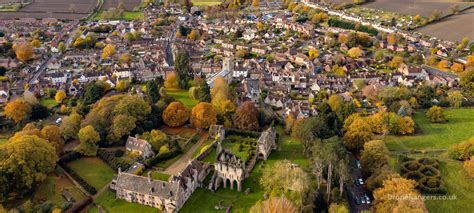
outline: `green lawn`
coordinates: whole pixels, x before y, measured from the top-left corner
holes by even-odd
[[[57,106],[59,104],[52,98],[49,98],[45,99],[40,99],[40,104],[48,108],[48,109],[52,109],[52,108]]]
[[[199,6],[211,6],[220,4],[223,1],[217,0],[192,0],[190,1],[194,4],[192,5]]]
[[[474,201],[474,180],[469,178],[466,174],[461,162],[456,161],[447,159],[441,161],[440,168],[443,181],[448,191],[447,196],[455,195],[457,199],[453,200],[430,200],[424,201],[430,213],[440,213],[451,212],[455,209],[459,209],[460,208],[466,210],[470,209],[473,210],[474,208],[474,203],[471,201]]]
[[[118,199],[116,199],[115,193],[109,190],[106,190],[95,199],[94,204],[99,205],[108,212],[115,212],[138,213],[155,213],[159,211],[155,208],[135,203],[130,203],[124,200]],[[97,208],[92,208],[87,212],[91,213],[95,213],[99,212]]]
[[[118,18],[117,20],[134,20],[143,19],[144,17],[144,13],[141,11],[125,11],[122,18]],[[104,11],[101,11],[98,13],[93,17],[92,16],[92,20],[102,20],[102,12]]]
[[[158,180],[167,181],[168,181],[171,176],[171,175],[159,172],[160,171],[150,171],[151,173],[151,178]],[[149,171],[147,171],[143,173],[142,176],[147,177]]]
[[[422,131],[419,135],[411,136],[387,136],[384,140],[390,150],[411,150],[416,149],[420,150],[425,149],[445,149],[452,145],[468,139],[474,135],[474,108],[463,108],[459,109],[447,109],[443,111],[449,121],[447,123],[439,124],[431,123],[425,116],[424,112],[418,113],[414,115],[414,121],[421,127]]]
[[[249,177],[244,180],[241,193],[235,190],[220,188],[214,193],[206,189],[198,188],[192,195],[180,211],[181,212],[196,212],[196,208],[201,212],[225,212],[225,210],[218,211],[214,209],[214,206],[219,204],[222,199],[224,207],[233,204],[232,212],[249,212],[249,209],[259,200],[263,199],[264,190],[260,186],[259,181],[261,177],[263,169],[267,166],[273,165],[275,162],[287,159],[301,166],[305,170],[309,170],[309,161],[303,156],[301,143],[296,139],[290,137],[283,134],[282,128],[278,126],[277,131],[281,136],[278,145],[278,149],[272,152],[267,161],[258,161]],[[246,196],[244,191],[248,188],[251,188],[252,192]]]
[[[181,102],[189,108],[191,108],[199,103],[199,101],[197,100],[191,99],[188,94],[188,91],[184,90],[181,90],[167,89],[167,95],[174,98],[179,101]]]
[[[83,157],[83,158],[73,161],[68,164],[73,170],[87,182],[98,190],[104,187],[108,183],[112,180],[112,178],[115,173],[108,165],[98,158],[94,157]]]
[[[193,158],[197,157],[197,156],[208,148],[214,141],[214,139],[209,139],[207,140],[198,148],[196,150],[193,154]]]
[[[411,157],[434,157],[441,161],[440,166],[441,176],[447,191],[448,196],[453,195],[457,196],[455,200],[426,200],[425,203],[430,212],[450,212],[462,206],[462,209],[474,209],[474,181],[467,176],[464,170],[461,162],[452,160],[447,157],[447,153],[442,149],[447,149],[452,145],[468,139],[474,135],[474,108],[462,108],[460,109],[446,109],[445,114],[449,122],[442,124],[434,124],[428,121],[423,113],[419,113],[414,116],[414,120],[420,127],[423,131],[419,135],[413,136],[389,136],[384,139],[389,149],[395,153],[398,151],[425,150],[435,149],[442,150],[437,152],[424,152],[413,154],[407,154]],[[396,156],[392,154],[390,162],[391,168],[398,169],[398,164]]]
[[[34,194],[33,199],[35,201],[47,200],[53,203],[58,206],[61,206],[66,200],[62,197],[63,190],[67,190],[73,196],[76,201],[80,201],[85,198],[85,195],[76,187],[74,185],[71,181],[64,176],[60,177],[57,177],[53,175],[49,175],[47,179],[38,186]]]
[[[7,143],[8,142],[8,138],[0,138],[0,145],[3,144]]]

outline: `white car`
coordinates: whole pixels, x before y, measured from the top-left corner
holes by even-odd
[[[55,123],[58,125],[61,124],[62,120],[62,118],[57,118],[59,119],[56,119]]]

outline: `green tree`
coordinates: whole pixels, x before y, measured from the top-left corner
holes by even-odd
[[[96,82],[90,82],[92,83],[88,83],[85,87],[85,92],[83,102],[84,100],[84,104],[88,105],[94,103],[101,98],[105,91],[104,88],[96,84]]]
[[[464,97],[461,92],[462,91],[456,90],[452,91],[449,91],[448,94],[448,98],[450,102],[452,107],[457,108],[461,107]]]
[[[361,153],[360,162],[364,172],[367,176],[373,175],[372,174],[377,171],[381,168],[386,165],[388,165],[389,157],[389,152],[383,141],[379,140],[372,140],[364,144],[364,148]]]
[[[204,80],[202,80],[200,86],[199,85],[198,97],[199,101],[204,102],[210,102],[211,100],[210,88],[206,81]],[[202,77],[204,77],[203,79],[205,79],[205,76]]]
[[[178,76],[179,81],[179,85],[182,89],[186,89],[187,85],[187,82],[192,79],[192,68],[191,70],[189,59],[190,57],[188,52],[183,50],[180,50],[176,55],[175,60],[175,64],[174,62],[176,72]]]
[[[96,143],[100,141],[100,137],[99,133],[95,130],[93,126],[88,125],[80,130],[78,134],[79,139],[81,144],[77,147],[77,151],[82,154],[86,156],[95,156],[97,153],[98,145]]]
[[[53,146],[45,140],[35,135],[24,135],[11,138],[6,144],[0,145],[0,200],[13,199],[18,198],[31,190],[31,189],[42,181],[46,179],[48,173],[52,172],[54,170],[58,157]]]
[[[284,195],[296,204],[301,205],[304,197],[307,192],[310,188],[309,181],[309,176],[299,167],[294,167],[291,162],[287,160],[278,161],[274,164],[270,166],[264,168],[260,179],[260,183],[265,191],[270,193],[271,196],[280,196]]]
[[[136,123],[137,119],[135,117],[122,114],[119,114],[113,118],[110,134],[108,135],[108,139],[112,140],[113,141],[118,141],[124,136],[130,134],[131,131],[136,128]]]
[[[156,80],[148,81],[146,84],[146,94],[148,98],[148,99],[151,103],[155,103],[160,99],[160,95],[159,91],[160,85],[157,79]]]
[[[60,126],[60,129],[63,136],[66,140],[73,138],[76,138],[79,131],[82,118],[78,113],[74,112],[73,112],[68,116],[64,117],[62,122]]]

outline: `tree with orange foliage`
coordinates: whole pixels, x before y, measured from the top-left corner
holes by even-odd
[[[218,123],[217,122],[217,113],[212,104],[205,102],[200,102],[200,103],[193,107],[192,109],[190,121],[192,125],[193,125],[197,128],[205,129],[210,127],[210,125]]]
[[[189,110],[185,105],[180,102],[171,102],[166,108],[163,113],[162,118],[163,116],[163,120],[168,126],[175,127],[180,126],[184,124],[188,121],[189,117]]]
[[[250,210],[251,213],[274,213],[278,212],[291,213],[295,213],[299,211],[297,209],[291,201],[286,198],[287,197],[281,196],[283,197],[272,197],[269,199],[264,201],[260,201],[255,204]]]
[[[464,71],[464,66],[462,64],[458,63],[454,63],[451,67],[451,70],[454,72],[459,73],[463,71]]]
[[[9,102],[4,108],[4,113],[7,118],[11,119],[16,123],[20,123],[20,122],[29,118],[31,114],[32,110],[31,106],[22,99],[17,98],[13,101]]]
[[[26,62],[32,58],[34,54],[33,50],[33,46],[29,42],[25,42],[18,45],[17,46],[16,44],[14,49],[16,54],[17,59],[23,62]]]

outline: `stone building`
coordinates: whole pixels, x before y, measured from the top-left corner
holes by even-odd
[[[123,172],[119,168],[118,175],[114,178],[110,187],[116,191],[116,197],[128,201],[142,204],[157,208],[165,212],[173,213],[174,212],[178,212],[197,187],[201,186],[202,182],[205,178],[209,171],[208,166],[204,165],[197,161],[191,161],[185,169],[177,175],[171,177],[169,181],[156,180],[151,178],[150,173],[148,173],[148,177],[145,177]]]
[[[276,149],[277,148],[276,143],[276,132],[274,127],[270,127],[260,135],[260,136],[257,143],[257,155],[258,159],[265,160],[267,160],[268,156],[270,155],[271,151]]]
[[[241,191],[241,182],[245,179],[246,175],[245,172],[246,168],[245,163],[238,157],[234,154],[229,151],[221,148],[221,142],[218,142],[216,161],[214,165],[215,173],[215,177],[214,189],[216,189],[222,184],[225,189],[229,183],[231,189],[234,189],[234,185],[236,185],[238,191]]]
[[[127,151],[134,152],[138,152],[143,159],[145,159],[154,156],[154,153],[151,144],[146,141],[147,140],[140,139],[137,137],[135,137],[129,136],[126,143],[125,147]]]

